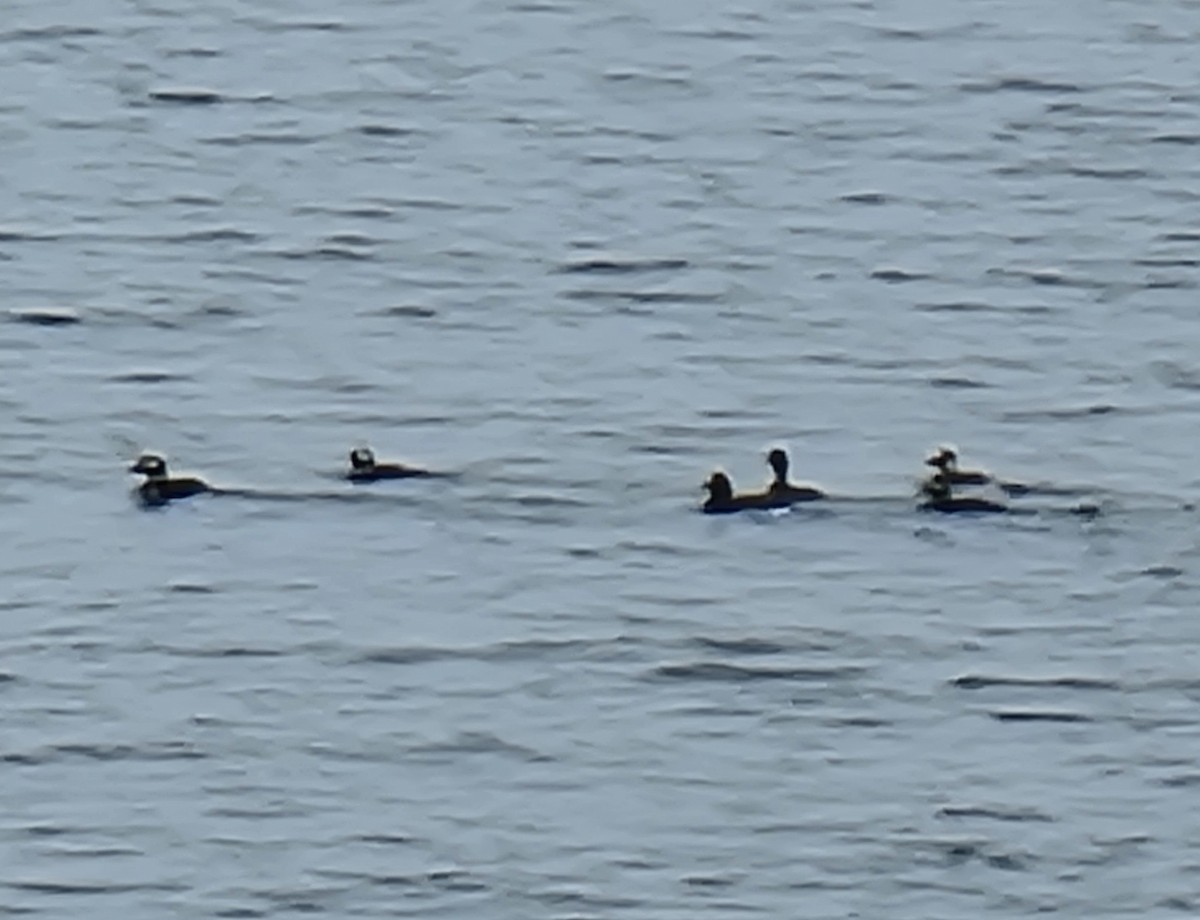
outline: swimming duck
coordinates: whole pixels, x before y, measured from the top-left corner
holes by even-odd
[[[724,514],[747,510],[765,510],[788,507],[790,502],[773,497],[768,493],[747,493],[739,495],[734,494],[732,482],[725,472],[715,471],[705,483],[709,496],[701,508],[705,514]]]
[[[944,475],[952,485],[983,485],[993,483],[1012,497],[1027,495],[1032,489],[1028,486],[1020,483],[1000,480],[996,479],[988,473],[980,470],[966,470],[958,468],[958,454],[953,448],[944,446],[925,460],[926,465],[931,466],[938,470],[938,475]]]
[[[993,479],[988,473],[978,470],[963,470],[958,467],[958,454],[953,448],[943,446],[937,452],[926,459],[925,464],[938,470],[938,474],[944,477],[950,484],[959,485],[981,485],[990,483]]]
[[[378,480],[411,478],[431,475],[427,470],[396,463],[378,463],[373,452],[369,447],[357,447],[350,452],[349,457],[351,469],[345,475],[349,481],[357,483],[373,482]]]
[[[789,483],[787,479],[790,461],[786,451],[780,448],[774,448],[768,453],[767,461],[774,474],[774,478],[768,486],[767,493],[771,498],[791,502],[798,502],[816,500],[826,497],[824,493],[818,489],[807,486],[799,486]]]
[[[1000,513],[1009,512],[1007,506],[987,499],[975,497],[955,497],[952,493],[952,485],[948,476],[940,471],[921,485],[926,499],[920,506],[921,510],[936,511],[946,513],[964,512],[987,513]]]
[[[162,504],[172,500],[180,499],[215,491],[202,480],[192,477],[179,477],[173,478],[169,476],[166,461],[161,455],[147,453],[140,456],[130,468],[130,472],[142,474],[145,478],[137,490],[142,500],[148,504]]]

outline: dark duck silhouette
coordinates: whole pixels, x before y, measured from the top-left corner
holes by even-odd
[[[966,470],[959,468],[957,451],[948,447],[941,447],[937,452],[926,459],[925,464],[936,469],[940,475],[951,485],[983,485],[992,482],[992,478],[988,473],[978,470]]]
[[[154,505],[216,491],[202,480],[194,477],[170,477],[166,461],[161,455],[147,453],[140,456],[130,468],[130,472],[144,475],[144,481],[138,486],[137,493],[143,502]]]
[[[938,475],[944,476],[951,485],[984,485],[993,483],[1010,496],[1025,495],[1030,491],[1029,487],[1020,483],[1002,481],[995,478],[990,474],[981,470],[963,469],[958,466],[958,454],[952,447],[942,446],[937,452],[926,459],[925,464],[935,468],[938,472],[934,478]]]
[[[419,468],[391,462],[378,463],[372,450],[367,447],[357,447],[349,453],[350,466],[345,478],[354,483],[367,483],[382,480],[402,479],[428,476],[432,475],[429,471]]]
[[[935,511],[945,513],[967,512],[982,513],[1004,513],[1010,511],[1006,505],[983,498],[975,497],[957,497],[953,495],[952,483],[947,475],[940,471],[921,485],[925,500],[920,506],[921,510]]]
[[[780,448],[774,448],[768,454],[767,461],[775,476],[767,488],[767,495],[773,499],[790,503],[809,501],[825,498],[825,492],[810,486],[798,486],[787,481],[790,462],[787,452]]]
[[[724,472],[715,471],[705,483],[709,496],[701,508],[705,514],[725,514],[748,510],[768,510],[788,507],[792,502],[772,497],[769,492],[734,494],[732,480]]]

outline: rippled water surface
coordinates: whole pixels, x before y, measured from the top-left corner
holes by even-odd
[[[1200,414],[1198,9],[1194,3],[870,2],[409,2],[12,0],[0,28],[0,435],[0,701],[0,915],[114,917],[878,918],[1193,917],[1200,913],[1200,745],[1196,425]],[[941,442],[1038,490],[1011,517],[936,518],[913,509],[923,453]],[[720,464],[744,487],[762,481],[764,448],[779,442],[834,498],[784,514],[713,519],[696,513],[703,477]],[[132,502],[125,467],[146,448],[237,492],[148,511]],[[354,488],[339,478],[348,448],[362,442],[453,476]]]

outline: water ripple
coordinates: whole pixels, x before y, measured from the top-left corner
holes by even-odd
[[[854,666],[831,668],[777,667],[751,667],[718,662],[696,662],[687,664],[671,664],[658,666],[650,673],[651,677],[668,680],[729,682],[784,681],[830,683],[854,679],[863,675],[867,669]]]

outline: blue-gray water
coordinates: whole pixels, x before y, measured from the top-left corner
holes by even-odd
[[[1198,649],[1197,467],[1200,198],[1200,17],[1191,3],[878,2],[516,2],[12,1],[0,29],[0,541],[0,915],[114,917],[822,918],[1193,917],[1200,911]],[[923,453],[943,440],[1003,474],[1063,490],[1020,500],[1037,514],[1001,519],[931,519],[912,510]],[[821,482],[838,500],[777,517],[712,520],[695,512],[704,475],[723,464],[744,487],[763,480],[763,449],[790,445],[798,478]],[[251,495],[214,497],[147,513],[132,503],[124,468],[142,447]],[[336,478],[350,446],[455,471],[455,478],[354,489]],[[1093,521],[1065,513],[1082,500],[1106,509]]]

